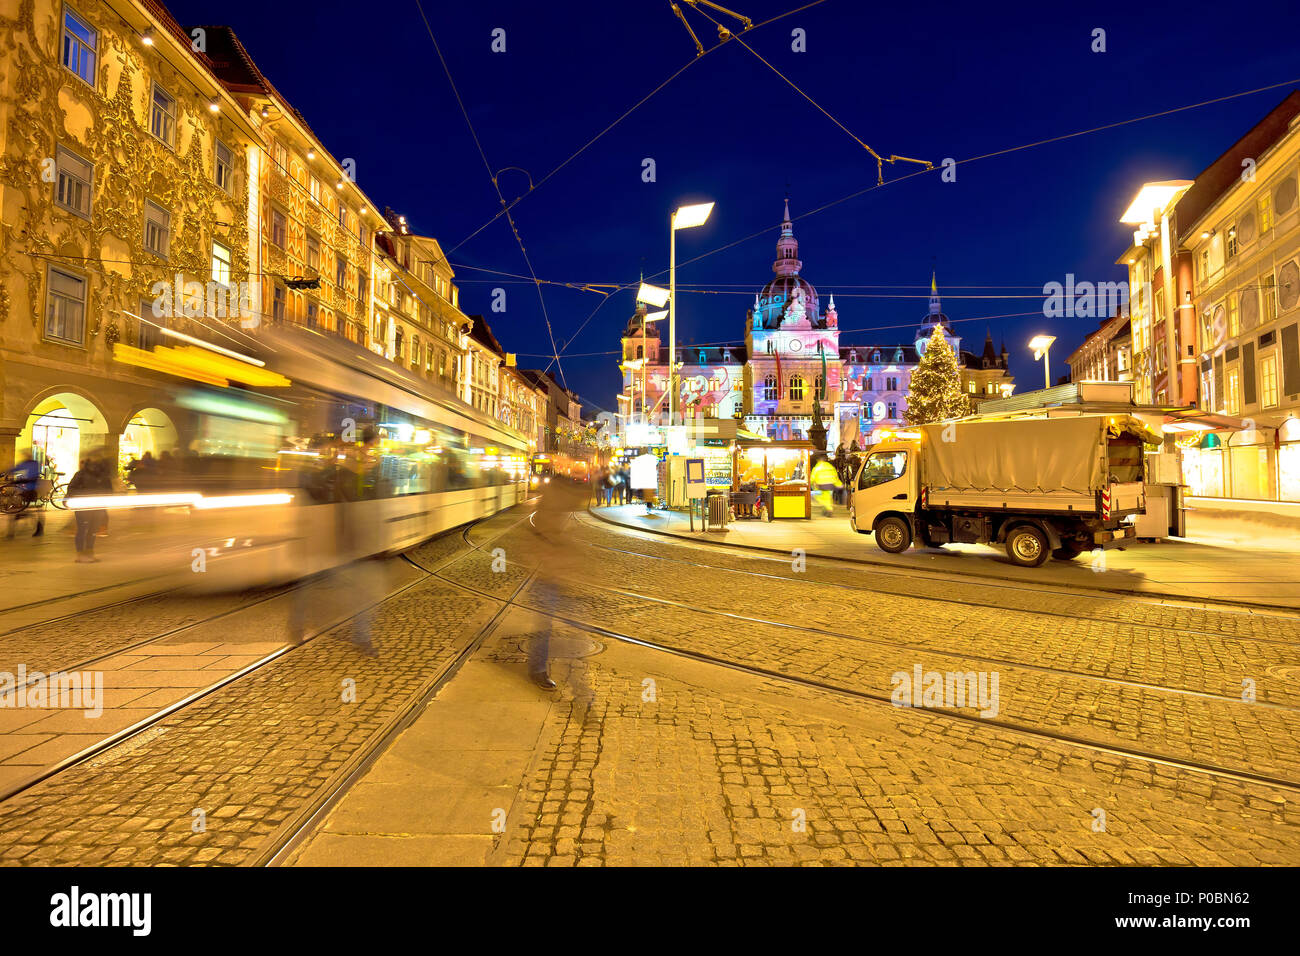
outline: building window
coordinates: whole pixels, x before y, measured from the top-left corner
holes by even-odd
[[[1275,289],[1275,277],[1272,273],[1264,277],[1262,282],[1263,300],[1263,321],[1267,322],[1277,317]]]
[[[340,201],[338,209],[338,222],[340,226],[346,228],[346,219],[347,215],[345,206]]]
[[[286,246],[287,238],[287,223],[285,215],[278,209],[273,208],[271,214],[271,242],[282,249]]]
[[[898,381],[897,377],[889,377],[886,381],[886,391],[898,391]]]
[[[94,74],[95,69],[98,32],[70,9],[65,7],[62,53],[62,64],[71,71],[93,87],[95,83]]]
[[[1267,191],[1263,191],[1259,196],[1257,203],[1257,216],[1260,235],[1272,229],[1273,221],[1271,199],[1270,195]]]
[[[401,359],[404,354],[403,330],[399,328],[395,331],[394,344],[394,351],[397,358]]]
[[[1260,358],[1260,382],[1261,404],[1263,408],[1275,407],[1279,400],[1276,353],[1272,353]]]
[[[871,357],[871,361],[874,363],[878,363],[881,358],[881,354],[879,350],[874,350]]]
[[[152,350],[160,343],[161,337],[158,326],[166,326],[166,317],[156,314],[153,301],[143,299],[140,306],[140,319],[137,334],[137,346],[143,350]]]
[[[1226,248],[1226,259],[1234,258],[1237,252],[1237,231],[1235,226],[1228,230]]]
[[[858,360],[858,354],[856,350],[850,350],[849,355],[849,360],[850,364],[857,364]]]
[[[273,158],[276,166],[283,172],[287,174],[289,165],[287,148],[282,142],[276,141],[273,144]]]
[[[212,280],[226,286],[230,286],[232,265],[231,250],[220,242],[214,242],[212,256]]]
[[[84,218],[90,218],[94,168],[92,164],[60,146],[56,151],[57,176],[55,200],[56,204]]]
[[[272,313],[273,322],[282,323],[285,319],[286,295],[285,288],[277,284],[273,288]]]
[[[801,375],[796,374],[791,376],[790,381],[790,397],[792,401],[802,401],[804,397],[805,382]]]
[[[1226,413],[1230,415],[1237,415],[1240,411],[1240,371],[1238,366],[1234,365],[1227,370],[1224,400]]]
[[[446,376],[447,366],[447,352],[443,349],[439,349],[438,368],[438,374],[440,378],[444,378]]]
[[[1229,295],[1227,302],[1227,329],[1229,337],[1236,337],[1240,331],[1239,308],[1239,297],[1235,295]]]
[[[968,394],[976,394],[976,382],[972,381],[968,383]]]
[[[421,356],[421,345],[419,335],[412,336],[411,357],[411,366],[413,370],[418,370]]]
[[[306,262],[308,267],[313,270],[319,271],[320,257],[320,246],[318,238],[309,234],[306,243]]]
[[[146,200],[145,205],[144,230],[144,245],[147,250],[162,258],[167,258],[169,245],[170,217],[169,211],[150,200]]]
[[[816,400],[821,401],[826,401],[825,378],[821,375],[815,376],[815,387],[814,389]]]
[[[51,267],[47,274],[47,292],[45,338],[81,346],[84,340],[84,325],[87,284],[86,279],[75,274]]]
[[[1201,251],[1200,264],[1200,277],[1203,282],[1208,278],[1209,272],[1209,249]]]
[[[368,275],[358,269],[357,280],[357,298],[361,301],[363,310],[364,309],[368,293]]]
[[[887,417],[892,420],[898,419],[897,402],[892,401],[887,404]]]
[[[777,398],[777,381],[774,376],[770,375],[766,377],[764,384],[764,399],[770,401],[775,401]]]
[[[309,186],[311,198],[318,203],[320,202],[320,196],[321,186],[320,182],[316,177],[311,176]]]
[[[318,304],[313,301],[308,301],[306,308],[306,324],[308,328],[316,329],[318,322]]]
[[[176,124],[176,100],[155,82],[153,89],[150,124],[150,133],[169,147],[174,148]]]
[[[231,193],[232,189],[233,165],[233,155],[229,147],[217,140],[215,150],[215,177],[216,185],[227,193]]]
[[[344,291],[346,283],[347,260],[339,254],[336,258],[336,284],[340,291]]]

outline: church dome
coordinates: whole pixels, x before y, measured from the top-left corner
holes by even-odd
[[[821,328],[826,320],[822,317],[816,289],[798,273],[803,265],[799,259],[798,242],[794,237],[787,199],[777,249],[777,256],[773,264],[773,276],[756,295],[754,306],[755,328],[777,328],[786,322],[797,324],[807,323],[807,327]],[[792,316],[788,310],[793,300],[799,300]]]

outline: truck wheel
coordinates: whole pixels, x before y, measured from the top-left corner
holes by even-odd
[[[1070,561],[1075,559],[1081,554],[1083,549],[1072,544],[1063,544],[1061,547],[1052,551],[1051,555],[1054,559],[1062,561]]]
[[[1012,562],[1023,567],[1039,567],[1046,561],[1049,553],[1049,542],[1043,533],[1031,525],[1021,525],[1012,530],[1006,540],[1006,551]]]
[[[892,516],[883,519],[876,524],[875,531],[876,542],[879,548],[888,553],[896,554],[905,551],[912,545],[912,532],[908,523],[900,517]]]

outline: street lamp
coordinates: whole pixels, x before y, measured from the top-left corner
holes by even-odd
[[[663,310],[647,314],[643,317],[642,326],[642,356],[639,362],[642,374],[641,410],[643,423],[646,415],[646,391],[647,387],[646,376],[646,370],[649,363],[649,357],[647,347],[647,327],[648,323],[660,320],[669,312]],[[648,288],[643,284],[642,289]]]
[[[1056,340],[1056,336],[1044,335],[1036,335],[1028,344],[1034,352],[1034,360],[1042,358],[1044,362],[1045,378],[1045,388],[1051,388],[1049,360],[1049,347]]]
[[[697,227],[705,223],[708,219],[714,206],[713,202],[678,207],[670,218],[670,222],[669,319],[669,421],[670,425],[676,423],[677,392],[675,379],[676,367],[675,336],[675,236],[678,229]]]

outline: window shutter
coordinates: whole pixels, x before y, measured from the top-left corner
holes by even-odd
[[[1249,405],[1257,402],[1256,386],[1255,353],[1254,343],[1245,343],[1242,348],[1243,388],[1243,404]]]

